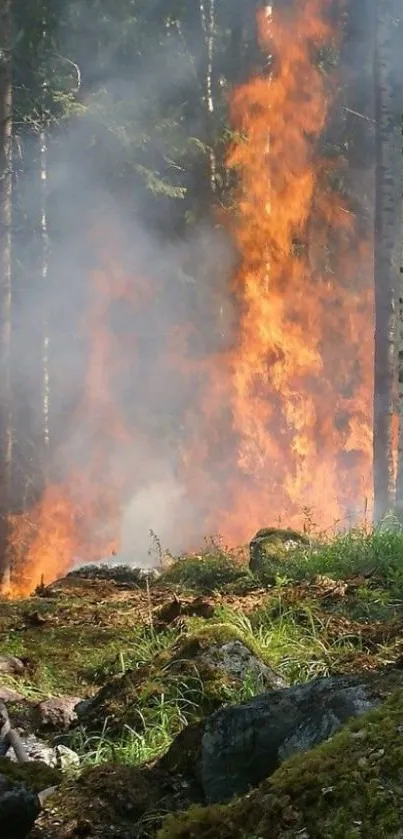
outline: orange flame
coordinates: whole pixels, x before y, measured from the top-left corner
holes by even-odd
[[[230,290],[238,305],[238,331],[234,347],[195,362],[188,353],[188,341],[198,326],[174,330],[163,354],[166,375],[178,362],[186,381],[193,379],[198,390],[193,408],[186,408],[181,428],[187,427],[187,443],[182,445],[182,478],[202,518],[206,533],[218,532],[231,544],[243,543],[260,527],[282,520],[286,525],[301,526],[307,508],[321,528],[330,527],[350,514],[358,520],[371,496],[372,447],[373,323],[373,274],[370,244],[358,236],[356,219],[337,189],[332,188],[330,174],[337,174],[337,165],[320,152],[332,102],[329,80],[318,66],[317,51],[334,45],[335,34],[327,19],[327,0],[295,0],[285,10],[258,14],[261,49],[274,57],[272,68],[236,89],[231,99],[231,121],[240,138],[229,149],[227,166],[237,172],[236,215],[230,221],[241,259]],[[85,394],[77,424],[82,436],[82,462],[74,465],[66,482],[49,488],[37,509],[27,519],[14,519],[14,544],[30,543],[12,593],[29,592],[44,576],[47,583],[71,567],[76,553],[89,562],[114,548],[126,483],[135,469],[141,486],[141,462],[130,463],[133,440],[132,425],[120,415],[111,395],[111,382],[123,374],[114,364],[121,353],[109,329],[108,310],[111,299],[124,299],[133,306],[148,294],[147,289],[116,270],[115,263],[104,256],[102,270],[93,274],[94,298],[87,325],[92,337]],[[113,472],[115,461],[108,460],[108,437],[126,465]],[[149,448],[144,432],[135,431],[146,461]],[[137,353],[135,339],[126,349],[129,356]],[[87,438],[83,429],[83,416],[88,420]]]
[[[227,165],[238,173],[235,231],[241,262],[231,286],[240,308],[239,329],[236,347],[223,358],[214,360],[207,400],[210,414],[215,414],[215,428],[219,427],[217,399],[229,398],[231,409],[231,433],[236,441],[235,467],[228,469],[232,477],[225,485],[225,501],[209,520],[230,543],[244,542],[256,529],[282,519],[286,525],[301,526],[307,516],[324,529],[364,518],[370,507],[372,494],[373,272],[370,243],[361,240],[356,219],[341,195],[330,184],[330,175],[337,174],[337,164],[318,154],[332,101],[329,84],[317,60],[318,49],[334,46],[334,31],[327,18],[327,0],[296,0],[289,9],[259,13],[259,30],[262,49],[274,57],[273,68],[235,90],[231,103],[232,124],[240,136],[229,151]]]
[[[74,444],[59,452],[58,460],[64,465],[68,460],[71,448],[75,459],[61,483],[50,483],[37,506],[25,516],[11,516],[11,541],[17,560],[12,582],[2,592],[13,597],[31,592],[43,580],[48,583],[69,570],[77,561],[94,562],[118,549],[121,514],[126,487],[135,467],[141,481],[141,463],[138,456],[140,434],[137,433],[136,462],[130,454],[135,441],[113,398],[113,382],[124,374],[124,365],[119,357],[121,348],[110,328],[109,319],[111,303],[122,300],[127,307],[147,299],[150,289],[139,278],[134,285],[130,276],[118,269],[107,254],[102,254],[103,268],[92,272],[92,291],[89,311],[83,321],[83,333],[90,337],[84,386],[84,395],[73,417],[73,429],[77,429]],[[136,349],[132,333],[128,336],[127,357],[131,359]],[[146,458],[147,441],[143,440],[140,444]]]

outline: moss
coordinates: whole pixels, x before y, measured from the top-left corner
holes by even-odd
[[[330,741],[308,753],[296,756],[284,763],[276,773],[256,790],[226,806],[194,807],[184,814],[168,818],[158,834],[158,839],[242,839],[248,836],[257,836],[263,839],[281,839],[305,833],[312,839],[380,839],[395,836],[402,822],[403,814],[403,744],[401,736],[401,723],[403,711],[403,691],[398,691],[380,708],[353,721]]]
[[[116,656],[123,648],[128,649],[133,637],[133,632],[117,632],[113,629],[104,629],[85,624],[82,626],[50,626],[40,630],[28,629],[20,633],[17,640],[19,648],[15,649],[15,641],[11,641],[11,652],[23,655],[28,661],[26,677],[30,684],[37,687],[43,693],[77,693],[77,689],[82,692],[93,684],[96,671],[107,661]],[[0,650],[10,652],[10,641],[3,640],[0,646]],[[59,667],[62,660],[64,667]]]
[[[50,767],[45,763],[41,761],[30,761],[23,764],[17,764],[7,758],[0,758],[0,774],[12,781],[22,783],[28,788],[35,792],[39,792],[49,787],[59,785],[62,780],[62,775],[58,770]]]
[[[219,553],[217,554],[208,554],[201,557],[188,557],[178,560],[165,572],[160,576],[159,585],[178,585],[186,589],[193,590],[203,593],[207,593],[217,590],[225,590],[228,586],[232,587],[254,580],[246,565],[240,564],[230,557]]]

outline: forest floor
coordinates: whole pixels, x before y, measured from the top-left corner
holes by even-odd
[[[156,579],[143,578],[134,569],[82,569],[20,601],[0,600],[0,656],[16,656],[24,665],[19,673],[0,672],[0,688],[11,692],[7,704],[11,721],[23,731],[33,730],[49,742],[66,744],[78,754],[81,764],[65,771],[57,792],[49,798],[30,837],[40,839],[69,839],[75,837],[160,837],[164,839],[260,839],[299,836],[303,839],[400,836],[396,824],[403,815],[403,791],[394,812],[386,825],[383,808],[366,822],[370,784],[358,784],[342,818],[340,800],[327,796],[319,817],[312,803],[320,774],[315,762],[319,753],[326,764],[319,788],[336,790],[339,782],[346,798],[346,777],[339,778],[341,764],[351,776],[364,747],[360,740],[346,740],[344,731],[328,744],[312,751],[314,771],[309,775],[306,755],[285,763],[262,788],[226,806],[206,806],[183,785],[168,794],[165,773],[173,771],[162,756],[175,755],[175,739],[185,730],[192,732],[205,716],[223,706],[241,702],[263,692],[259,676],[239,679],[213,675],[198,654],[210,643],[237,639],[290,685],[336,674],[373,671],[398,661],[403,655],[403,533],[397,529],[383,532],[351,532],[326,543],[294,548],[288,555],[273,555],[255,577],[245,561],[216,546],[207,547],[202,556],[179,558]],[[399,750],[383,773],[384,787],[394,796],[397,777],[403,790],[403,750],[398,733],[403,709],[399,691],[382,710],[373,712],[369,738],[373,747],[399,742]],[[83,700],[99,697],[84,717],[63,731],[56,728],[44,735],[36,717],[38,704],[50,697],[74,697]],[[290,799],[309,819],[297,830],[290,811]],[[185,811],[192,803],[196,807],[183,815],[165,816],[175,810]]]

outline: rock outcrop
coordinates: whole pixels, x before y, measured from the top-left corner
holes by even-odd
[[[374,708],[380,701],[375,688],[364,682],[361,677],[349,676],[335,676],[316,680],[283,690],[273,690],[240,705],[227,707],[217,712],[207,719],[202,742],[200,762],[200,776],[206,800],[212,802],[228,801],[234,794],[243,794],[273,773],[283,761],[296,753],[308,751],[335,734],[348,720]]]

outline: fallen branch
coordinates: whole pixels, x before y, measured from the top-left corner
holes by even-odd
[[[18,762],[23,763],[28,762],[29,758],[22,743],[21,739],[16,731],[12,728],[6,707],[3,701],[0,700],[0,757],[6,756],[9,749],[13,748]]]

